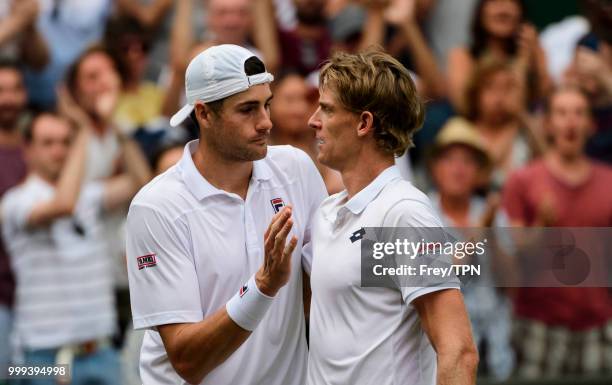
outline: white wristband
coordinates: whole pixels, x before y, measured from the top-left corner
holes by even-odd
[[[243,287],[226,303],[226,309],[229,316],[234,322],[244,329],[250,331],[254,330],[265,315],[268,309],[272,303],[274,298],[263,294],[257,287],[254,274]]]

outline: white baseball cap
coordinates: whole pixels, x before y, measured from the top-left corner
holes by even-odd
[[[229,44],[224,44],[211,47],[205,50],[192,59],[186,70],[185,85],[187,104],[174,114],[170,120],[170,126],[175,127],[184,121],[193,110],[196,101],[211,102],[245,91],[251,86],[270,82],[274,79],[272,74],[264,72],[248,76],[245,71],[245,62],[256,55],[241,46]]]

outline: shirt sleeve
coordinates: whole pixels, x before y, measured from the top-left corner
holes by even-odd
[[[383,221],[383,227],[387,228],[391,228],[390,239],[407,238],[414,242],[418,242],[422,240],[431,241],[438,241],[444,234],[441,221],[429,203],[418,200],[405,199],[398,202],[388,211]],[[458,278],[454,277],[443,279],[431,279],[428,277],[418,277],[419,286],[410,286],[397,281],[403,299],[406,304],[410,304],[416,299],[422,296],[438,291],[449,289],[459,289],[459,283]],[[434,258],[436,263],[448,264],[444,260]],[[406,282],[418,282],[410,280]]]
[[[27,228],[27,221],[32,211],[36,205],[40,201],[31,196],[24,193],[20,194],[14,193],[6,194],[2,202],[2,221],[5,232],[9,232],[5,235],[8,239],[13,231],[21,231]]]
[[[90,210],[94,213],[95,217],[99,217],[103,210],[103,201],[105,186],[104,182],[100,181],[93,181],[89,182],[83,186],[77,204],[78,207],[77,212],[85,212],[86,210]]]
[[[300,164],[302,178],[302,184],[304,191],[304,197],[306,202],[306,206],[308,210],[306,220],[302,250],[302,266],[305,272],[310,275],[312,263],[312,227],[314,220],[315,213],[323,200],[328,197],[327,190],[322,177],[311,158],[301,150],[297,150],[298,160]]]
[[[166,215],[151,207],[133,204],[130,208],[127,220],[127,262],[131,304],[135,329],[149,328],[164,324],[175,323],[194,323],[203,319],[198,280],[190,246],[187,226],[179,220],[170,220]]]

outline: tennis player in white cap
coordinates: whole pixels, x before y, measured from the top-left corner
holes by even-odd
[[[141,353],[140,371],[143,384],[233,384],[300,385],[305,381],[307,358],[302,292],[302,269],[310,270],[310,231],[312,214],[326,195],[325,186],[314,164],[305,153],[290,146],[266,146],[271,127],[269,107],[272,96],[269,85],[274,77],[266,71],[263,63],[247,50],[236,45],[222,45],[209,48],[194,58],[186,70],[187,103],[170,121],[174,127],[189,116],[199,124],[200,139],[187,144],[181,160],[142,189],[131,203],[127,225],[127,257],[132,308],[135,328],[146,330]]]

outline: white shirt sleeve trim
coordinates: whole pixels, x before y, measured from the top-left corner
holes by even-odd
[[[187,311],[177,311],[173,312],[166,312],[140,317],[134,317],[134,330],[144,329],[166,324],[177,323],[195,323],[203,320],[203,316],[201,312]]]
[[[460,289],[459,286],[452,286],[445,284],[443,286],[425,287],[416,290],[411,292],[404,300],[406,304],[411,304],[415,300],[420,297],[434,292],[451,289],[458,290]]]

